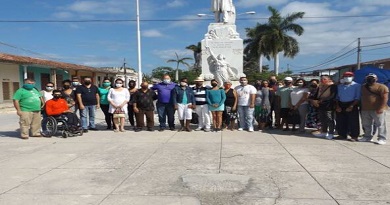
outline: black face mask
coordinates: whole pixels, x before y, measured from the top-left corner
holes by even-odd
[[[90,85],[91,83],[91,81],[84,81],[85,86],[86,85]]]
[[[313,88],[317,88],[317,85],[315,84],[311,84],[310,87]]]
[[[70,85],[63,85],[63,88],[66,89],[70,89]]]
[[[135,84],[129,84],[129,88],[134,88],[135,86]]]
[[[61,95],[53,95],[54,100],[55,99],[58,99],[62,97]]]
[[[367,84],[371,85],[375,83],[376,81],[376,79],[374,78],[367,78],[366,80]]]
[[[216,83],[212,83],[212,85],[211,83],[212,87],[217,87],[219,85]]]

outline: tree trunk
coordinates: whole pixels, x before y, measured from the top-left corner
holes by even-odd
[[[263,65],[263,55],[260,55],[259,60],[259,72],[262,73],[263,71],[263,67],[262,69]]]
[[[279,53],[277,53],[274,57],[274,71],[276,76],[278,76],[279,72]]]
[[[175,75],[175,79],[176,83],[178,83],[179,77],[178,69],[179,65],[179,63],[177,63],[177,66]]]

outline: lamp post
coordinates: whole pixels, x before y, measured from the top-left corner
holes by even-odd
[[[126,59],[124,58],[123,66],[124,70],[124,76],[125,86],[126,88],[128,83],[127,82],[127,74],[126,63]]]
[[[136,0],[136,13],[137,31],[137,42],[138,52],[137,50],[138,56],[138,86],[140,86],[142,82],[142,70],[141,53],[141,41],[140,24],[140,13],[139,4],[139,0]]]

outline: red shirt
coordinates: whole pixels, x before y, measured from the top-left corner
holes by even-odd
[[[68,106],[67,101],[64,99],[52,99],[48,101],[47,101],[45,105],[46,109],[46,114],[50,116],[55,115],[59,115],[63,113],[69,109]]]

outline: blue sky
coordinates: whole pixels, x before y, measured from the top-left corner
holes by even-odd
[[[59,1],[47,0],[2,0],[0,10],[0,48],[0,52],[37,57],[98,67],[105,66],[120,67],[125,57],[129,67],[137,68],[137,51],[136,26],[135,22],[85,23],[70,22],[62,23],[25,23],[3,22],[9,20],[91,20],[99,19],[110,20],[135,19],[135,0],[99,0],[79,1],[63,0]],[[330,57],[335,57],[348,51],[357,46],[356,38],[362,37],[362,46],[390,42],[390,1],[378,0],[340,0],[318,1],[312,0],[300,1],[278,0],[233,0],[237,8],[237,13],[243,13],[247,11],[256,11],[257,15],[249,16],[242,15],[238,17],[237,25],[241,38],[245,38],[245,28],[255,26],[256,22],[265,23],[269,13],[267,9],[269,5],[275,7],[284,14],[301,11],[306,12],[306,17],[321,17],[352,16],[356,17],[332,18],[307,18],[297,21],[304,27],[305,32],[301,37],[297,37],[301,47],[299,55],[293,59],[281,58],[280,67],[285,70],[289,63],[291,70],[296,71],[320,64]],[[174,57],[176,52],[181,56],[192,57],[192,53],[184,48],[189,45],[195,44],[202,39],[207,31],[208,24],[213,21],[211,16],[201,19],[195,14],[202,13],[210,14],[210,0],[140,0],[141,8],[141,20],[176,20],[174,21],[141,21],[142,45],[142,63],[143,71],[147,73],[159,66],[176,66],[165,61]],[[364,47],[362,54],[362,61],[378,59],[390,57],[389,43],[378,46]],[[335,61],[315,68],[319,69],[348,64],[356,63],[356,55],[352,52]],[[343,52],[333,55],[344,48]],[[18,47],[13,48],[3,43]],[[265,65],[273,63],[265,61]],[[184,19],[191,21],[176,21]]]

